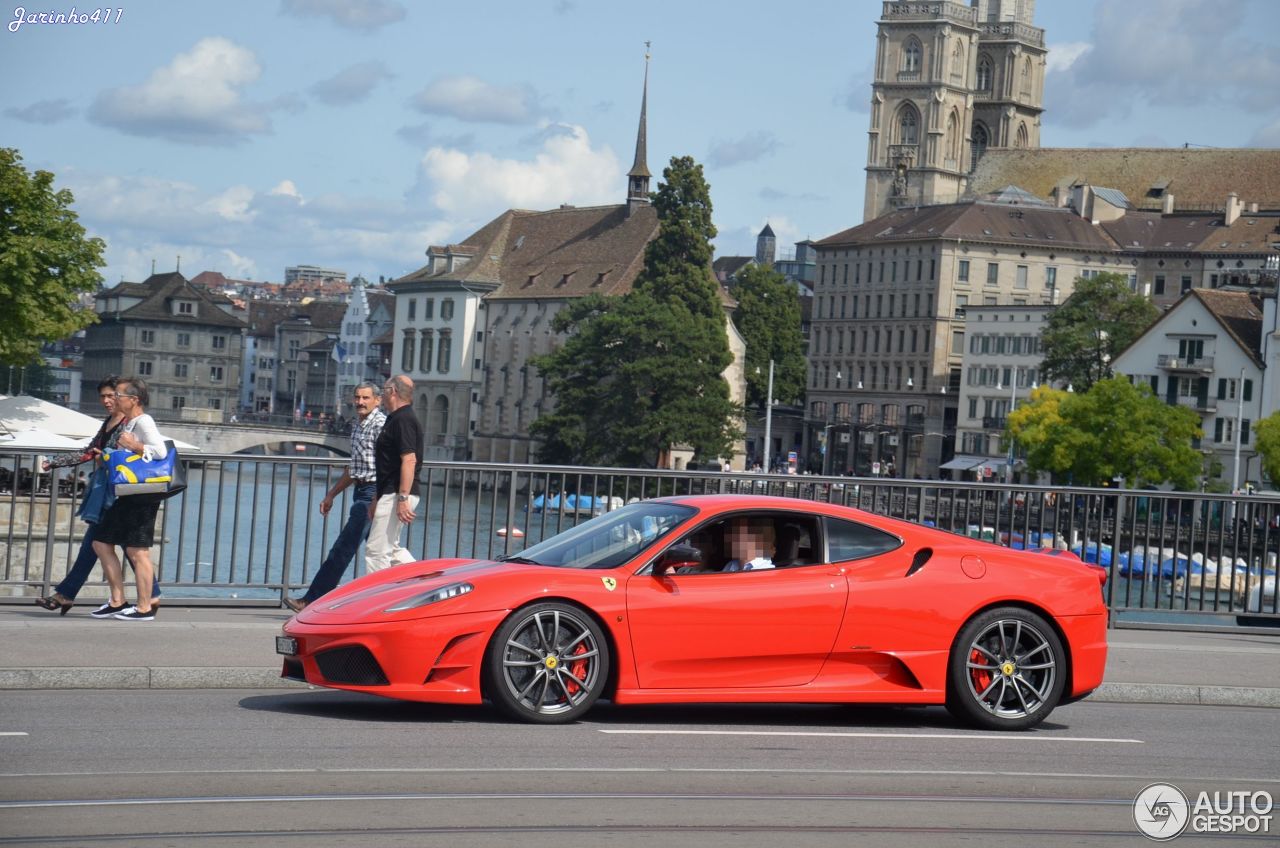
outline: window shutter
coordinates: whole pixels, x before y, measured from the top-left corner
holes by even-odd
[[[1241,444],[1246,444],[1249,442],[1250,426],[1250,419],[1242,419],[1240,439],[1241,439]]]
[[[1224,421],[1220,418],[1215,419],[1214,438],[1214,442],[1221,443],[1223,439],[1223,427]]]
[[[1223,378],[1218,378],[1218,384],[1217,399],[1222,400],[1226,400],[1226,380]]]

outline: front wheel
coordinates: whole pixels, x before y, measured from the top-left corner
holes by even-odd
[[[956,717],[987,729],[1004,730],[1027,730],[1043,721],[1059,702],[1066,682],[1066,660],[1061,641],[1051,626],[1040,616],[1027,610],[1012,607],[989,610],[969,621],[961,631],[951,652],[948,670],[947,708]]]
[[[580,608],[562,602],[546,602],[517,610],[498,629],[488,649],[487,666],[489,692],[496,704],[512,717],[529,722],[549,724],[571,722],[583,715],[601,695],[608,679],[610,656],[604,634],[593,618]]]

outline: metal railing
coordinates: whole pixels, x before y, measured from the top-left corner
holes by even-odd
[[[838,503],[1011,547],[1069,549],[1109,572],[1103,591],[1115,619],[1185,626],[1280,623],[1276,592],[1276,562],[1280,547],[1280,496],[1186,493],[911,480],[440,462],[424,462],[418,518],[409,529],[407,546],[421,557],[489,558],[518,551],[590,517],[637,499],[679,494],[754,493]],[[350,489],[325,517],[317,506],[344,468],[343,459],[205,454],[189,465],[189,490],[164,503],[157,524],[156,560],[167,598],[207,604],[278,603],[281,597],[308,585],[346,519]],[[0,448],[0,602],[23,602],[52,590],[74,561],[86,526],[76,518],[84,472],[65,468],[42,474],[37,455]],[[87,585],[89,594],[103,595],[101,578]]]

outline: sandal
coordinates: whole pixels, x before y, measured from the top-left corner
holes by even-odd
[[[35,604],[49,611],[60,610],[60,615],[65,616],[75,603],[67,599],[55,592],[52,596],[37,598]]]

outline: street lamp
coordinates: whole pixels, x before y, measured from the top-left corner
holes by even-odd
[[[766,424],[763,454],[763,470],[766,474],[770,472],[771,434],[771,423],[773,399],[774,360],[770,359],[767,389],[766,412]]]
[[[1014,456],[1014,440],[1010,432],[1009,419],[1016,406],[1016,396],[1018,373],[1018,368],[1014,366],[1011,370],[1011,395],[1009,407],[1006,417],[1006,423],[1005,430],[1009,443],[1008,459],[1006,469],[1006,482],[1012,484]],[[1033,391],[1039,384],[1033,380],[1030,387]],[[1003,390],[999,382],[996,387],[997,391]]]

